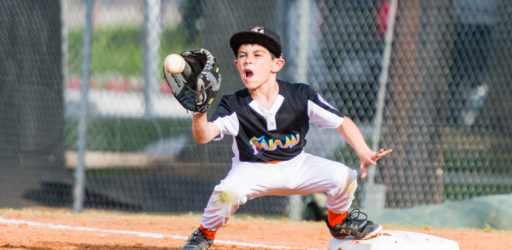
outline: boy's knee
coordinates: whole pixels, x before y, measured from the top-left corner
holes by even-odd
[[[357,171],[351,169],[347,172],[340,171],[337,175],[333,175],[334,180],[333,180],[336,185],[340,188],[342,188],[344,192],[353,195],[355,192],[358,186],[357,179]]]
[[[240,198],[240,194],[239,194],[228,189],[229,190],[219,190],[219,201],[223,203],[233,203],[239,200]]]
[[[344,192],[352,196],[354,195],[358,185],[356,179],[352,179],[354,180],[348,180],[348,181],[344,190]]]
[[[331,177],[334,183],[339,186],[344,186],[348,183],[353,181],[357,179],[357,171],[350,169],[346,170],[348,171],[337,171],[333,174],[331,174]]]
[[[245,203],[246,199],[243,190],[240,186],[235,183],[222,183],[222,184],[218,186],[214,189],[217,194],[218,198],[218,202],[226,204],[241,204]]]
[[[348,174],[346,187],[345,188],[345,192],[353,196],[358,186],[357,179],[357,175],[358,177],[357,171],[351,169]]]

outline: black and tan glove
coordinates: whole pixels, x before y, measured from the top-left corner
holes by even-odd
[[[213,55],[207,49],[199,49],[195,50],[186,50],[179,54],[184,58],[186,63],[185,68],[180,74],[172,74],[166,71],[164,65],[164,77],[166,81],[171,89],[173,94],[182,106],[186,109],[195,113],[204,113],[209,110],[220,87],[221,79],[220,69]]]

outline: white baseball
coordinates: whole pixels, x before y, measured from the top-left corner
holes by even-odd
[[[172,74],[179,74],[184,70],[186,63],[183,57],[178,54],[170,54],[165,58],[164,65],[166,71]]]

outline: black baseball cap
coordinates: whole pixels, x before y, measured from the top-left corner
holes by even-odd
[[[236,33],[231,37],[230,41],[230,45],[236,57],[239,47],[243,44],[258,44],[268,49],[274,56],[278,57],[282,57],[282,50],[280,38],[278,34],[271,30],[262,26],[252,26],[244,29]]]

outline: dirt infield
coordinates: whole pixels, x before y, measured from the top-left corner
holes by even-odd
[[[97,211],[86,211],[80,214],[74,214],[71,210],[40,208],[16,210],[5,209],[0,211],[0,249],[177,249],[183,244],[193,228],[199,224],[201,218],[197,215],[184,215],[176,216],[137,214]],[[285,220],[256,218],[240,215],[232,218],[228,224],[217,233],[217,240],[212,249],[270,249],[274,248],[289,249],[326,249],[331,238],[324,224],[319,222],[292,222]],[[437,236],[457,241],[461,249],[465,250],[474,249],[490,249],[494,250],[507,249],[512,249],[512,232],[502,232],[487,230],[457,230],[418,228],[408,228],[386,227],[390,229],[395,229],[419,232]]]

